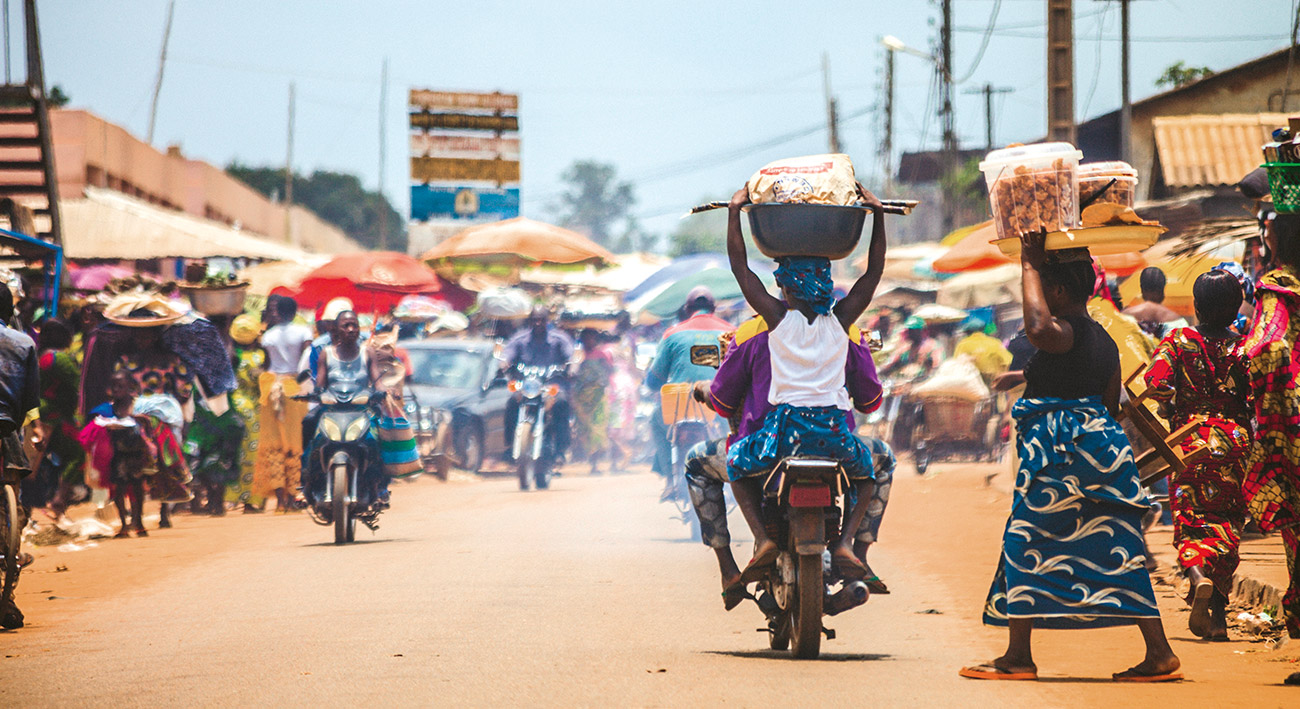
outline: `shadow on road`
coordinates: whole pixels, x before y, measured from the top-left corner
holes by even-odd
[[[329,541],[320,542],[301,545],[305,548],[316,547],[343,547],[373,544],[394,543],[410,543],[418,540],[403,538],[375,538],[373,539],[360,539],[356,541],[345,544],[339,545]]]
[[[704,651],[705,654],[751,659],[788,660],[798,662],[804,662],[804,660],[796,660],[789,652],[772,650],[729,651]],[[819,661],[836,662],[886,661],[893,660],[892,655],[875,653],[832,653],[822,652],[819,657]]]

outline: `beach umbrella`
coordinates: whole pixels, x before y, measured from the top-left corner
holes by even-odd
[[[567,229],[522,217],[474,226],[460,232],[426,252],[420,257],[422,261],[438,265],[465,261],[519,267],[541,263],[562,264],[607,263],[613,260],[613,254],[581,234]]]
[[[727,267],[729,263],[727,255],[718,253],[700,253],[679,257],[643,279],[624,293],[624,301],[631,304],[657,288],[661,289],[684,277],[698,273],[708,268]]]
[[[444,283],[429,267],[410,256],[395,252],[358,252],[339,255],[305,275],[297,287],[283,286],[272,289],[273,294],[287,295],[295,299],[301,308],[314,309],[337,297],[346,297],[352,300],[358,312],[373,313],[387,312],[397,305],[404,296],[415,294],[431,295],[443,291]]]
[[[639,307],[629,307],[630,310],[647,312],[659,318],[669,317],[684,305],[686,297],[691,290],[698,286],[705,286],[711,290],[716,301],[733,300],[742,297],[739,285],[728,267],[710,267],[681,279],[670,285]],[[755,271],[766,287],[773,292],[775,282],[770,272]]]
[[[97,264],[92,266],[70,268],[70,286],[73,290],[96,291],[102,290],[113,280],[125,278],[136,275],[136,270],[109,264]]]
[[[266,296],[279,286],[296,287],[309,273],[322,264],[318,262],[314,264],[294,261],[274,261],[256,264],[248,267],[239,272],[239,278],[249,283],[249,294]]]

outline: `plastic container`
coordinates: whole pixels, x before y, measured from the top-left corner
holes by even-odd
[[[1085,163],[1078,166],[1078,190],[1080,206],[1101,203],[1114,203],[1130,208],[1134,207],[1136,186],[1138,182],[1138,172],[1128,163],[1120,161]]]
[[[1058,142],[1010,147],[990,152],[979,165],[986,179],[994,224],[999,238],[1018,237],[1021,233],[1044,230],[1051,232],[1074,228],[1079,225],[1079,210],[1077,176],[1082,153],[1070,143]]]
[[[771,258],[787,256],[822,256],[833,260],[848,257],[860,241],[870,209],[863,207],[793,203],[766,203],[746,205],[752,235],[756,245],[763,254]]]
[[[244,310],[246,295],[249,287],[249,283],[237,283],[228,286],[218,287],[181,285],[181,289],[188,297],[194,309],[206,315],[232,316],[241,314]]]

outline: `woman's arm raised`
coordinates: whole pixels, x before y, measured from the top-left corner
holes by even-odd
[[[858,183],[858,192],[864,204],[872,209],[873,224],[871,241],[869,246],[867,267],[843,299],[836,304],[834,312],[842,327],[847,331],[868,307],[881,280],[883,273],[886,249],[886,231],[882,206],[878,198]]]
[[[727,248],[731,269],[748,304],[772,327],[779,323],[785,315],[786,307],[784,303],[770,294],[756,274],[749,268],[745,244],[740,222],[741,207],[749,203],[748,186],[737,191],[729,203],[728,214]]]

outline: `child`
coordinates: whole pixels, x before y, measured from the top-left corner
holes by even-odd
[[[133,402],[138,389],[135,379],[123,370],[111,375],[108,389],[109,401],[99,405],[89,412],[90,421],[80,433],[79,440],[88,453],[90,465],[108,485],[120,518],[120,529],[116,536],[124,539],[130,536],[127,518],[127,503],[129,499],[131,512],[131,527],[138,536],[148,536],[143,526],[144,480],[152,461],[147,444],[132,413]]]
[[[873,210],[873,228],[866,270],[841,301],[834,301],[829,258],[797,256],[779,258],[775,278],[785,300],[774,298],[749,268],[740,222],[740,208],[750,201],[747,187],[737,191],[730,202],[727,244],[730,265],[747,302],[772,328],[769,337],[772,382],[768,400],[775,408],[766,416],[760,430],[733,443],[726,459],[735,497],[755,538],[755,555],[737,583],[755,581],[759,571],[775,562],[779,549],[763,527],[758,476],[773,468],[782,458],[801,453],[838,459],[858,493],[831,554],[835,566],[846,578],[865,579],[869,571],[853,553],[853,540],[867,510],[873,491],[871,454],[853,433],[847,419],[852,407],[845,384],[850,328],[869,305],[883,272],[886,235],[880,200],[857,184],[862,203]]]

